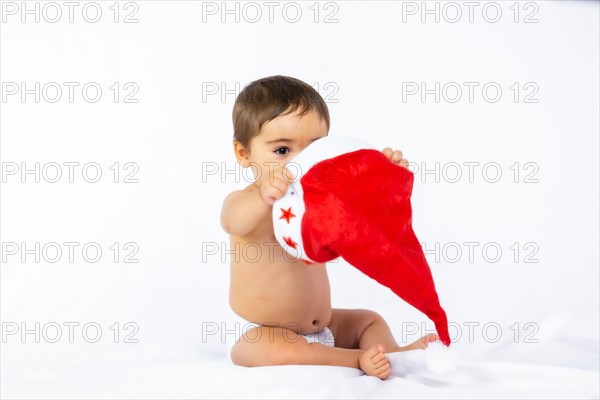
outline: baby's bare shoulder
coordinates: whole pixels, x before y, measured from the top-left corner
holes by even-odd
[[[246,187],[242,189],[236,190],[230,193],[224,198],[223,205],[224,206],[228,203],[233,199],[241,195],[245,194],[250,193],[256,190],[256,189],[255,185],[251,184]]]

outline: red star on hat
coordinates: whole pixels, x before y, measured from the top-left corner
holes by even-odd
[[[291,237],[285,237],[284,235],[283,239],[287,245],[293,248],[293,249],[297,249],[296,248],[297,243],[292,240]]]
[[[284,219],[289,223],[291,218],[293,217],[297,217],[291,211],[291,207],[290,207],[286,210],[285,210],[282,208],[280,208],[282,212],[282,214],[279,219]]]

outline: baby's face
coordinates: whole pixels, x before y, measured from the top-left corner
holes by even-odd
[[[311,111],[301,117],[297,111],[291,114],[282,115],[264,124],[259,134],[251,140],[248,158],[254,168],[261,168],[261,173],[257,175],[259,181],[269,179],[269,171],[282,166],[317,139],[327,136],[327,125],[317,112]]]

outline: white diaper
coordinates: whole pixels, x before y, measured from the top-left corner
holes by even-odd
[[[239,340],[245,332],[260,325],[246,320],[235,313],[233,320],[230,321],[230,326],[228,334],[226,335],[227,351],[230,356],[231,349]],[[322,330],[317,332],[302,335],[308,343],[320,343],[330,347],[334,347],[335,339],[330,329],[326,327]]]
[[[333,335],[331,331],[327,326],[323,330],[313,333],[302,335],[309,343],[317,342],[331,347],[334,347],[335,340]]]

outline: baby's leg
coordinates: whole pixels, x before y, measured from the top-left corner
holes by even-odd
[[[303,365],[333,365],[359,368],[359,356],[363,351],[356,349],[344,349],[326,346],[320,343],[308,343],[304,337],[288,329],[268,326],[260,326],[248,330],[233,347],[231,351],[231,357],[234,364],[249,367],[275,365],[288,365],[292,364]]]
[[[401,351],[401,348],[396,341],[388,325],[381,315],[371,310],[363,309],[341,309],[335,308],[332,310],[331,327],[332,331],[336,339],[336,345],[346,348],[357,348],[365,350],[381,344],[387,352]]]
[[[378,345],[382,345],[386,352],[395,352],[426,348],[428,344],[440,338],[435,334],[429,334],[408,345],[403,347],[398,345],[387,323],[382,316],[372,310],[360,309],[334,309],[333,310],[331,323],[333,332],[340,347],[351,348],[358,348],[366,350]]]
[[[247,367],[281,365],[321,365],[342,366],[356,368],[360,368],[369,375],[379,376],[375,366],[380,360],[371,360],[379,354],[377,349],[366,351],[359,349],[348,349],[328,346],[320,343],[308,343],[305,338],[288,329],[264,326],[260,326],[248,330],[233,347],[231,351],[231,358],[234,364]],[[389,374],[378,377],[385,379]]]
[[[334,309],[333,309],[330,327],[336,339],[336,346],[351,349],[358,348],[365,351],[369,356],[361,355],[361,369],[371,375],[376,375],[385,380],[391,373],[389,361],[385,353],[397,352],[418,349],[424,349],[428,343],[437,340],[437,335],[433,334],[424,337],[404,347],[398,345],[386,321],[376,312],[364,309]]]

